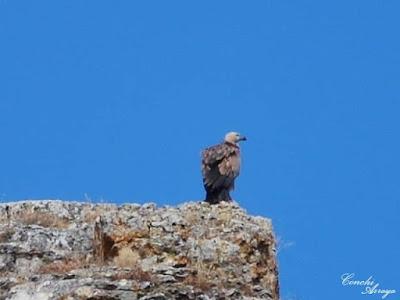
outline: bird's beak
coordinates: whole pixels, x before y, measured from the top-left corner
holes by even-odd
[[[245,141],[247,141],[247,138],[244,136],[243,135],[240,139],[240,140]]]

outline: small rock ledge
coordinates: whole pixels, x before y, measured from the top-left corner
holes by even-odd
[[[0,299],[19,300],[70,300],[74,299],[97,300],[138,299],[142,300],[193,299],[279,299],[279,287],[274,235],[270,219],[250,216],[235,203],[222,203],[215,205],[199,202],[190,202],[174,207],[158,207],[154,204],[126,204],[119,206],[108,204],[97,204],[49,200],[45,201],[26,201],[0,204]]]

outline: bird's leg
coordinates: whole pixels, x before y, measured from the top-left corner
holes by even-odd
[[[232,201],[232,199],[230,195],[229,190],[227,190],[227,201]]]
[[[211,204],[217,204],[222,201],[226,201],[227,202],[232,201],[232,199],[229,192],[229,189],[225,188],[221,188],[223,189],[215,190],[207,190],[206,198],[205,201]]]
[[[211,204],[216,204],[220,201],[219,198],[219,193],[216,191],[211,190],[207,190],[206,197],[205,201]]]
[[[219,195],[219,201],[232,201],[232,198],[230,197],[229,190],[227,189],[223,189]]]

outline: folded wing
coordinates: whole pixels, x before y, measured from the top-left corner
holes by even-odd
[[[238,146],[228,143],[224,143],[208,148],[202,151],[202,166],[203,182],[206,188],[212,190],[217,190],[223,188],[231,190],[234,188],[234,180],[239,175],[240,169],[240,150]]]

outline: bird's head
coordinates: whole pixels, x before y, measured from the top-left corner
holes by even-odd
[[[236,144],[237,143],[240,141],[245,141],[247,140],[246,137],[237,132],[230,132],[225,135],[225,142]]]

